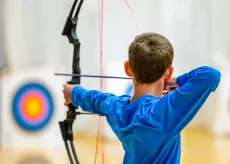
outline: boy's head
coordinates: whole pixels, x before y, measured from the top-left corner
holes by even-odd
[[[172,45],[168,39],[161,35],[156,33],[143,33],[143,34],[136,36],[135,40],[132,42],[129,48],[129,59],[125,64],[125,70],[127,75],[134,78],[137,83],[144,84],[150,84],[155,82],[164,76],[165,81],[166,80],[170,78],[173,72],[172,61],[173,63],[174,53],[173,47]]]

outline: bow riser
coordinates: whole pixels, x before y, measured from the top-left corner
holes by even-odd
[[[75,14],[73,18],[72,16],[77,4],[78,0],[75,0],[72,7],[62,32],[62,35],[67,36],[67,37],[69,41],[73,46],[73,54],[72,69],[72,73],[75,74],[81,74],[80,63],[80,42],[76,32],[78,20],[78,15],[80,11],[83,1],[84,0],[81,0],[78,6]],[[76,108],[73,104],[69,104],[71,105],[68,105],[69,110],[67,112],[67,116],[65,120],[64,121],[60,121],[59,124],[62,135],[64,141],[68,156],[70,160],[71,164],[74,164],[73,159],[71,155],[68,143],[68,141],[70,141],[72,152],[74,156],[75,161],[77,164],[81,164],[80,163],[78,159],[73,142],[74,139],[73,134],[73,124],[76,118],[76,115],[80,113],[75,110],[79,108],[77,106]],[[80,77],[76,77],[72,76],[71,80],[66,83],[70,84],[74,84],[72,85],[80,84]]]

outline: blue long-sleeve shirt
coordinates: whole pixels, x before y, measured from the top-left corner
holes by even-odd
[[[123,147],[125,151],[124,164],[180,164],[181,142],[180,133],[190,121],[191,121],[202,106],[210,94],[210,93],[215,91],[220,81],[221,73],[217,70],[207,66],[203,66],[182,75],[177,78],[177,83],[181,87],[160,98],[150,95],[146,95],[129,104],[130,96],[128,95],[118,96],[108,93],[104,93],[94,90],[86,90],[80,86],[73,87],[72,96],[72,103],[77,106],[79,106],[85,111],[102,115],[106,117],[109,124],[114,132],[122,143]]]

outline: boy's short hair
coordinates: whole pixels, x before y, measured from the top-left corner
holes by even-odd
[[[129,63],[135,79],[138,83],[152,83],[156,81],[162,77],[165,72],[172,64],[174,56],[174,52],[173,47],[169,40],[163,36],[159,34],[155,33],[143,33],[143,34],[136,36],[135,40],[132,42],[129,48]]]

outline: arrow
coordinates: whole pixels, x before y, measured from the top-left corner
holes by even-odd
[[[77,74],[69,74],[59,73],[55,73],[56,76],[66,76],[79,77],[94,78],[100,78],[115,79],[119,79],[130,80],[133,78],[124,77],[110,76],[105,76],[91,75]]]

